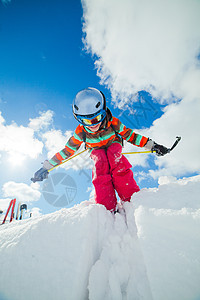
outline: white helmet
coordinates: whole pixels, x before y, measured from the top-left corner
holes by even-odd
[[[105,119],[106,115],[106,102],[104,94],[98,90],[90,87],[85,89],[78,92],[73,102],[73,114],[75,118],[76,118],[78,122],[85,126],[92,126],[101,122]]]

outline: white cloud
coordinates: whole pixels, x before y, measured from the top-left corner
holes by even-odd
[[[14,121],[10,124],[6,124],[6,121],[0,111],[0,151],[7,153],[9,162],[14,165],[20,165],[25,158],[29,158],[33,159],[37,158],[40,153],[41,155],[44,146],[42,141],[35,137],[35,133],[42,133],[46,131],[53,122],[53,111],[49,110],[45,112],[40,112],[39,117],[34,118],[30,118],[28,126],[17,125]]]
[[[0,199],[0,210],[1,210],[5,213],[7,211],[9,204],[11,200],[11,198],[6,198],[4,199]]]
[[[0,151],[6,152],[9,156],[9,160],[14,164],[21,163],[24,158],[28,157],[32,158],[36,158],[42,151],[43,145],[43,143],[34,137],[34,130],[28,127],[25,127],[21,125],[19,126],[15,123],[13,122],[12,124],[8,125],[5,124],[5,120],[2,116],[0,111]]]
[[[34,159],[38,157],[39,153],[41,155],[44,145],[47,152],[47,158],[49,159],[58,152],[64,148],[66,143],[73,133],[72,131],[67,131],[63,134],[61,130],[49,129],[53,122],[53,112],[49,110],[48,111],[40,113],[40,116],[35,118],[30,119],[30,121],[27,127],[20,125],[20,126],[13,122],[13,123],[8,126],[0,111],[0,138],[1,142],[0,147],[0,151],[7,153],[8,159],[12,165],[21,164],[26,157]],[[91,168],[90,160],[89,159],[89,155],[85,153],[76,159],[71,160],[69,163],[63,165],[62,167],[66,169],[72,168],[77,170],[81,168]],[[37,133],[38,138],[35,137],[35,133]],[[83,147],[80,149],[83,150]],[[1,158],[1,152],[0,155]]]
[[[200,2],[195,0],[171,0],[167,1],[161,0],[146,1],[129,0],[121,1],[111,0],[107,1],[91,0],[82,1],[84,9],[84,30],[86,34],[85,41],[87,47],[91,52],[100,58],[95,61],[98,68],[98,74],[103,82],[109,86],[115,98],[118,94],[121,99],[124,99],[131,94],[143,89],[150,92],[155,96],[169,98],[171,93],[180,97],[178,87],[184,74],[187,74],[188,70],[191,66],[195,66],[199,63],[196,58],[200,50]]]
[[[7,182],[3,185],[2,189],[4,197],[16,198],[19,202],[29,203],[33,202],[38,201],[41,195],[40,191],[38,189],[38,185],[35,185],[31,184],[30,186],[24,183],[17,183],[13,181],[8,181],[10,182]]]
[[[97,56],[96,63],[97,71],[102,83],[107,85],[111,91],[113,100],[119,107],[132,95],[141,90],[145,90],[153,95],[159,102],[168,104],[162,117],[154,122],[153,126],[148,130],[142,132],[148,136],[152,137],[157,143],[161,143],[169,147],[173,142],[176,135],[182,135],[182,140],[177,148],[169,155],[155,160],[159,170],[150,174],[155,177],[162,175],[183,175],[191,172],[199,172],[200,166],[199,154],[200,144],[199,136],[200,120],[200,63],[199,59],[200,47],[200,2],[195,0],[171,0],[167,1],[161,0],[145,1],[129,0],[120,1],[112,0],[107,1],[91,0],[82,0],[84,11],[84,20],[85,44],[88,50]],[[137,158],[142,159],[141,164],[145,164],[144,158]]]
[[[29,128],[31,128],[35,131],[36,131],[47,128],[52,124],[53,118],[53,111],[49,110],[45,112],[39,112],[40,116],[36,118],[32,119],[30,117]]]
[[[149,130],[144,131],[144,134],[153,138],[157,142],[165,145],[170,148],[176,135],[180,135],[182,139],[177,147],[169,154],[163,157],[156,159],[156,164],[159,168],[158,171],[152,171],[151,174],[154,178],[163,175],[186,175],[190,173],[196,172],[198,173],[200,169],[200,165],[199,152],[200,147],[199,132],[200,124],[199,120],[200,112],[200,102],[197,98],[192,100],[188,98],[184,98],[179,104],[174,104],[170,105],[166,108],[165,113],[161,118],[156,120],[153,125]]]

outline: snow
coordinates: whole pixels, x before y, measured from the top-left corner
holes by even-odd
[[[33,300],[38,299],[103,300],[131,300],[135,299],[174,300],[196,300],[200,299],[200,176],[177,180],[173,178],[161,178],[159,188],[144,189],[132,197],[131,203],[125,203],[126,216],[122,214],[113,215],[102,206],[86,201],[69,209],[62,209],[54,213],[26,220],[16,221],[0,226],[0,300]]]

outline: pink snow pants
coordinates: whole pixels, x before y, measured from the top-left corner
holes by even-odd
[[[95,202],[103,205],[109,210],[115,210],[117,204],[117,200],[115,192],[116,189],[121,201],[130,201],[132,194],[139,191],[140,189],[137,184],[133,177],[133,173],[131,169],[132,166],[122,153],[122,145],[118,143],[114,143],[106,149],[96,149],[92,151],[91,156],[94,162],[94,167],[92,173],[92,181],[95,188]]]

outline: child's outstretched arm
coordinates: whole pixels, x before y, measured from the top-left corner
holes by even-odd
[[[80,147],[83,142],[82,136],[82,132],[78,126],[75,131],[74,135],[71,137],[69,139],[66,144],[64,149],[57,153],[49,160],[45,160],[43,163],[43,167],[41,168],[35,173],[33,178],[31,178],[31,181],[35,182],[38,181],[42,181],[47,178],[48,178],[49,170],[58,165],[62,163],[63,160],[67,159],[73,155]]]
[[[154,151],[156,151],[156,155],[158,156],[162,156],[168,153],[169,153],[170,149],[169,149],[162,145],[160,145],[150,139],[149,138],[147,142],[144,146],[147,150]]]
[[[134,131],[133,129],[128,128],[124,125],[121,122],[118,118],[113,117],[112,122],[113,125],[118,133],[123,139],[132,144],[139,147],[144,147],[148,150],[152,151],[156,151],[156,155],[161,156],[162,156],[168,153],[169,151],[169,149],[162,145],[157,144],[157,143],[150,139],[135,132]]]

